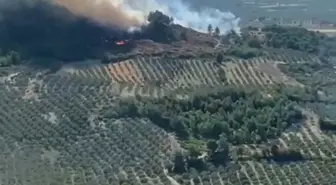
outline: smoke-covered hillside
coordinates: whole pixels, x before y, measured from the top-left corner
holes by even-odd
[[[173,0],[173,4],[169,5],[158,6],[157,1],[153,4],[149,4],[150,0],[144,0],[141,7],[138,2],[128,0],[122,1],[111,1],[105,0],[100,4],[95,1],[61,0],[14,0],[10,2],[6,1],[0,1],[0,13],[1,17],[0,26],[0,47],[3,53],[7,53],[12,50],[17,51],[24,59],[39,58],[49,58],[66,61],[90,59],[95,58],[101,58],[107,53],[126,53],[130,51],[135,47],[133,42],[127,42],[127,47],[120,47],[114,43],[119,40],[130,40],[149,39],[155,42],[167,43],[181,39],[181,27],[172,26],[176,23],[201,31],[205,31],[209,23],[219,27],[223,33],[230,29],[234,29],[239,30],[236,24],[238,20],[232,14],[213,9],[206,9],[196,12],[189,9],[188,6],[177,0]],[[148,17],[149,13],[155,11],[155,7],[167,15],[156,12],[153,17]]]
[[[1,27],[0,34],[0,47],[4,50],[15,50],[25,57],[53,57],[66,60],[74,60],[82,58],[89,58],[101,55],[105,50],[112,49],[114,45],[107,42],[112,36],[122,36],[123,32],[113,28],[107,28],[101,25],[94,24],[89,19],[76,17],[66,10],[65,9],[52,7],[49,3],[37,3],[33,6],[29,6],[29,4],[22,4],[15,9],[2,10],[2,19],[0,23]]]

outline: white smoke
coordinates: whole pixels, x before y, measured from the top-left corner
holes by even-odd
[[[199,11],[192,10],[187,4],[179,0],[170,0],[169,4],[165,7],[169,11],[163,10],[164,13],[174,18],[174,22],[182,25],[186,27],[189,27],[202,32],[206,32],[209,24],[210,24],[214,27],[218,26],[218,27],[223,33],[232,29],[239,33],[238,23],[240,19],[230,12],[223,12],[217,9],[211,8],[204,8]]]
[[[180,0],[103,0],[51,0],[54,4],[60,5],[79,15],[88,17],[103,24],[113,24],[126,28],[137,27],[142,24],[145,24],[148,14],[152,11],[158,10],[171,17],[174,19],[174,23],[203,32],[207,32],[208,25],[210,24],[214,27],[218,27],[222,33],[232,29],[239,33],[238,23],[240,19],[236,17],[230,12],[223,12],[217,9],[211,8],[204,8],[199,11],[193,10],[185,3]]]

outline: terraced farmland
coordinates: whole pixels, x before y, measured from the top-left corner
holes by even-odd
[[[334,172],[336,168],[335,151],[336,153],[335,137],[324,134],[317,125],[317,115],[310,111],[304,111],[308,118],[303,124],[292,125],[281,137],[270,141],[284,148],[298,149],[307,160],[282,163],[274,161],[256,160],[250,157],[264,145],[243,145],[234,147],[231,155],[236,155],[237,159],[229,162],[226,167],[220,166],[212,166],[204,172],[192,171],[180,174],[169,173],[166,166],[170,164],[172,155],[175,151],[182,150],[177,137],[156,126],[148,120],[137,118],[113,119],[113,107],[116,99],[121,97],[137,96],[160,97],[177,92],[181,89],[222,86],[229,84],[237,86],[268,88],[274,84],[283,83],[296,85],[294,80],[287,77],[276,67],[276,62],[290,62],[318,60],[309,56],[301,56],[294,59],[286,56],[271,55],[266,58],[259,58],[248,60],[234,60],[220,65],[213,61],[191,60],[173,60],[168,62],[158,58],[147,59],[141,58],[125,61],[116,64],[98,65],[85,69],[76,69],[71,72],[63,70],[54,74],[48,74],[43,71],[37,71],[27,68],[12,68],[12,74],[1,78],[0,83],[1,106],[0,117],[0,140],[1,144],[0,175],[2,184],[53,185],[134,184],[168,185],[191,184],[215,185],[272,184],[276,185],[293,184],[335,184]],[[219,68],[224,70],[227,81],[222,81]],[[241,148],[242,152],[234,154]]]
[[[162,82],[164,87],[172,89],[179,85],[183,85],[187,87],[193,85],[206,84],[213,85],[217,85],[221,84],[216,75],[217,66],[215,66],[213,62],[209,62],[197,60],[166,60],[158,58],[136,58],[138,59],[124,61],[100,67],[84,70],[79,70],[75,72],[76,75],[86,77],[91,74],[97,74],[96,78],[101,78],[110,80],[111,82],[120,83],[127,83],[141,85],[148,83],[157,83],[158,85]]]
[[[47,77],[56,79],[47,79],[44,81],[53,81],[61,78],[78,86],[77,79],[82,81],[96,83],[114,87],[119,90],[120,96],[133,96],[137,95],[159,97],[169,94],[173,92],[175,93],[182,89],[190,89],[206,86],[214,87],[229,84],[237,86],[251,86],[266,87],[269,85],[282,83],[298,85],[296,81],[283,74],[277,67],[277,63],[284,61],[296,61],[313,60],[310,58],[292,58],[278,57],[271,56],[264,58],[259,58],[248,60],[238,60],[234,59],[230,62],[223,64],[218,64],[214,61],[204,60],[167,60],[160,58],[139,58],[127,60],[112,64],[98,65],[85,69],[78,69],[72,70],[71,75],[67,72],[60,76]],[[223,72],[224,70],[225,80],[222,79]]]
[[[269,85],[280,84],[282,83],[295,85],[299,84],[295,80],[288,77],[284,74],[277,68],[277,64],[284,62],[261,59],[263,58],[256,58],[258,59],[245,60],[241,60],[235,61],[231,63],[227,63],[225,70],[229,84],[232,84],[238,86],[251,86],[266,87]]]

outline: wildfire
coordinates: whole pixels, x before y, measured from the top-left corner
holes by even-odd
[[[116,41],[115,44],[121,46],[119,45],[124,45],[125,43],[125,42],[121,40],[122,41]]]

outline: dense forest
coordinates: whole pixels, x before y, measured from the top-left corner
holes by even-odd
[[[298,27],[285,27],[275,25],[271,26],[267,26],[261,30],[266,34],[266,45],[269,47],[280,48],[284,48],[296,50],[305,52],[319,56],[323,59],[331,57],[336,55],[336,49],[335,51],[336,42],[335,37],[329,37],[322,33],[310,31],[304,28]]]
[[[212,156],[209,160],[215,160],[218,165],[218,161],[212,158],[218,150],[228,153],[228,149],[229,145],[253,144],[259,144],[276,137],[293,124],[299,124],[305,118],[297,108],[297,101],[291,96],[286,95],[292,91],[283,89],[280,86],[277,91],[271,94],[263,94],[259,91],[255,90],[247,90],[230,87],[212,89],[202,93],[198,92],[187,99],[178,99],[171,97],[166,97],[159,99],[151,99],[140,97],[134,99],[120,100],[113,106],[107,109],[103,109],[101,115],[101,120],[128,118],[145,118],[164,129],[175,134],[182,141],[185,148],[190,156],[196,158],[204,153],[208,153]],[[227,159],[229,156],[219,155]],[[222,146],[227,149],[221,149]]]

